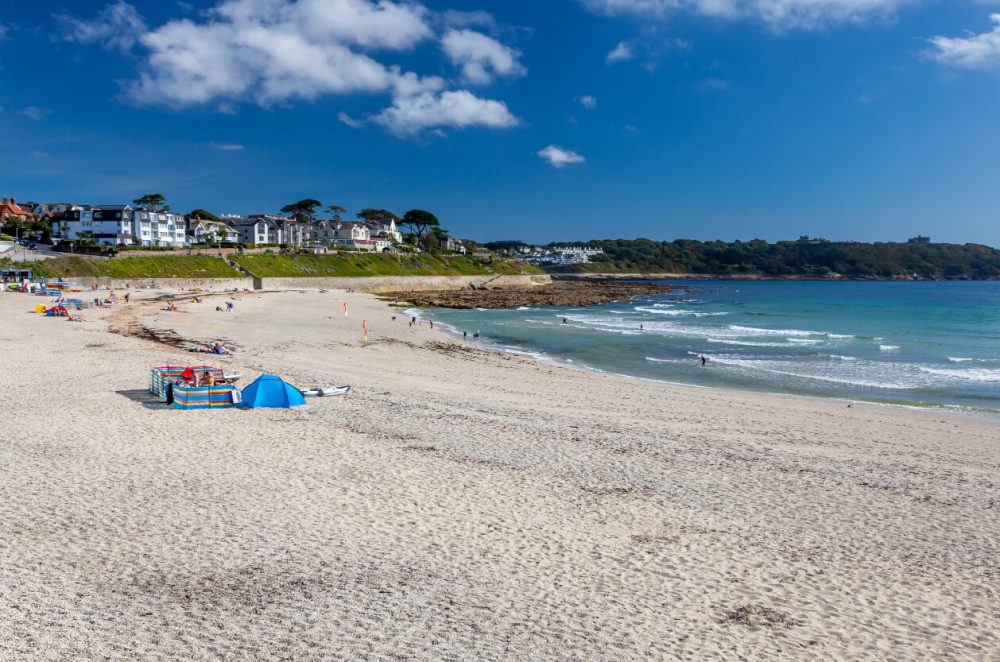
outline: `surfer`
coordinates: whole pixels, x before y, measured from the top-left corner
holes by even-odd
[[[703,355],[700,355],[699,358],[702,366],[705,366],[707,362],[707,358]]]
[[[562,323],[563,324],[565,325],[568,324],[568,320],[567,318],[563,318]]]

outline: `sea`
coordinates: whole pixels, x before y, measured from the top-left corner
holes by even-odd
[[[501,350],[587,369],[670,383],[836,398],[906,406],[952,408],[1000,416],[1000,282],[934,282],[658,281],[676,288],[668,294],[641,297],[630,302],[590,307],[524,307],[513,310],[426,310],[419,313],[457,334],[481,332],[483,343]]]

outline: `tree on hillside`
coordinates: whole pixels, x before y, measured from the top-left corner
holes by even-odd
[[[429,228],[436,228],[440,227],[440,222],[434,214],[423,210],[411,210],[406,212],[400,224],[410,229],[418,238],[423,236],[427,232]]]
[[[206,210],[202,209],[196,209],[191,211],[189,215],[191,218],[195,218],[203,220],[216,221],[220,220],[217,216],[210,212]]]
[[[295,219],[301,222],[311,223],[315,221],[316,209],[323,205],[320,201],[313,199],[304,199],[297,202],[289,204],[281,208],[280,212],[292,214]]]
[[[166,198],[161,194],[155,193],[153,194],[147,194],[133,200],[133,204],[148,209],[156,211],[169,211],[170,207],[166,203]]]
[[[347,209],[341,206],[335,204],[327,205],[327,209],[331,214],[334,220],[338,221],[342,219],[343,215],[347,213]]]
[[[400,218],[388,210],[382,209],[378,209],[366,208],[357,213],[357,218],[363,221],[372,222],[383,222],[394,221],[398,223],[400,222]]]

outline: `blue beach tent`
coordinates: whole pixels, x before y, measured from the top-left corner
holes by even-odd
[[[241,391],[242,404],[250,408],[288,408],[306,404],[304,396],[298,389],[274,375],[263,374]]]

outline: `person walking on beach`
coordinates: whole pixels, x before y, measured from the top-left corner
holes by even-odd
[[[226,304],[226,312],[230,312],[232,311],[234,307],[232,303],[227,301]]]

